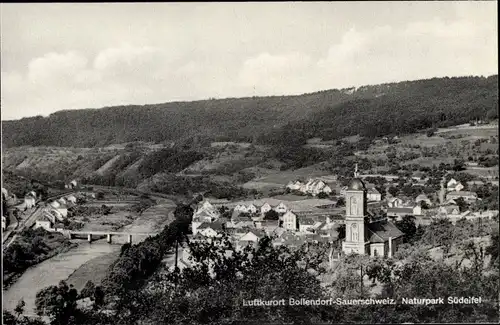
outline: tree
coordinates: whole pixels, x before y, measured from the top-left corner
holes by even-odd
[[[279,213],[272,209],[265,213],[264,218],[266,220],[279,220]]]
[[[412,242],[414,238],[417,228],[415,222],[415,217],[410,215],[405,215],[400,221],[396,221],[395,223],[396,227],[402,231],[405,235],[404,240],[405,238],[405,242]]]
[[[392,186],[390,188],[389,186],[388,192],[394,197],[396,197],[398,195],[399,191],[396,187]]]
[[[99,191],[99,192],[96,193],[96,199],[99,200],[104,200],[105,196],[105,194],[104,193]]]
[[[324,192],[321,192],[316,196],[320,199],[326,199],[330,196],[328,194]]]
[[[23,299],[22,299],[20,300],[19,300],[14,310],[14,311],[16,314],[18,319],[24,312],[25,303]]]
[[[345,199],[344,197],[340,197],[337,199],[336,206],[339,207],[344,207],[345,205]]]
[[[345,238],[346,236],[346,225],[344,224],[342,224],[337,227],[338,237],[338,239],[341,240]]]
[[[490,264],[498,269],[500,268],[499,249],[500,248],[499,235],[497,234],[493,234],[491,238],[491,244],[486,249],[486,254],[491,255],[491,260]]]
[[[80,298],[94,297],[95,288],[95,284],[92,281],[88,280],[83,289],[81,290],[80,294]]]
[[[78,295],[77,290],[72,287],[67,285],[65,281],[61,281],[58,286],[50,286],[42,290],[37,293],[35,302],[37,315],[48,315],[51,319],[51,323],[57,325],[68,325],[70,318],[76,315],[76,302]]]
[[[468,207],[468,203],[465,201],[463,197],[460,197],[454,200],[459,208],[460,212],[462,212],[466,211]]]
[[[456,172],[460,171],[465,170],[465,161],[464,163],[463,159],[455,159],[453,164],[452,169]]]

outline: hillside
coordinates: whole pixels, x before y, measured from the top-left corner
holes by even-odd
[[[3,145],[7,147],[28,146],[85,147],[102,147],[110,144],[142,141],[158,143],[180,142],[190,145],[203,145],[213,141],[251,141],[255,143],[292,145],[304,143],[307,138],[318,137],[325,139],[336,139],[340,137],[359,134],[370,137],[391,134],[409,133],[422,129],[460,124],[476,118],[498,118],[498,75],[486,77],[437,78],[339,90],[329,90],[297,96],[283,96],[230,99],[219,99],[138,106],[122,106],[57,112],[45,118],[41,116],[3,122]]]

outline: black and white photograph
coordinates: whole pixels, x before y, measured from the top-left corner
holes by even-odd
[[[500,323],[498,76],[498,1],[358,1],[284,2],[218,2],[0,3],[2,254],[2,325],[175,325],[393,324]]]

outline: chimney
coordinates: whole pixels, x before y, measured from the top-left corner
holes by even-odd
[[[389,242],[388,253],[388,257],[391,258],[392,256],[392,237],[389,237]]]

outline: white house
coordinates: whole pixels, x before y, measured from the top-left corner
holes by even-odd
[[[235,212],[239,212],[242,213],[247,212],[247,210],[246,206],[242,205],[240,205],[238,204],[234,209]]]
[[[77,183],[76,180],[72,180],[68,185],[70,186],[68,187],[72,189],[77,187]]]
[[[282,202],[280,202],[279,205],[277,205],[274,209],[276,212],[281,213],[286,213],[288,210],[287,206]]]
[[[77,200],[75,196],[71,195],[67,196],[66,199],[67,201],[72,203],[75,204],[76,204]]]
[[[6,216],[2,215],[2,231],[4,231],[5,230],[7,225],[7,221]]]
[[[443,215],[452,216],[458,216],[460,215],[460,211],[458,206],[454,205],[447,205],[445,206],[440,206],[438,210],[439,214]]]
[[[212,222],[216,220],[220,217],[220,213],[219,212],[210,202],[206,201],[203,202],[203,203],[199,205],[198,209],[196,211],[193,215],[193,221],[198,222]]]
[[[389,207],[387,210],[387,216],[390,217],[396,217],[397,221],[403,219],[401,218],[407,215],[418,216],[422,215],[422,211],[420,205],[413,205],[415,206],[399,207]]]
[[[248,245],[252,245],[252,246],[256,247],[260,239],[264,237],[266,234],[263,230],[257,229],[252,229],[249,231],[241,237],[239,238],[238,243],[238,247],[244,247]]]
[[[290,181],[287,185],[286,188],[290,189],[291,190],[300,190],[301,186],[304,184],[299,181],[295,181],[295,182]]]
[[[257,213],[258,209],[257,208],[254,204],[251,204],[247,206],[247,212],[250,213]]]
[[[448,192],[455,191],[460,191],[465,188],[464,187],[461,183],[452,178],[447,184],[447,190]]]
[[[404,201],[400,198],[394,197],[392,197],[388,199],[387,203],[389,208],[394,208],[401,207],[403,205]]]
[[[271,210],[272,210],[272,208],[270,204],[266,202],[265,204],[261,206],[260,210],[261,214],[264,214]]]
[[[476,193],[475,192],[465,191],[454,191],[447,194],[446,197],[447,200],[451,200],[451,199],[455,200],[459,198],[463,198],[466,202],[474,202],[478,200],[478,197]]]
[[[198,233],[206,237],[212,238],[215,237],[220,237],[223,231],[223,227],[222,223],[218,222],[209,223],[207,222],[203,222],[202,224],[197,227],[197,233]]]
[[[378,202],[381,201],[381,194],[377,189],[373,187],[374,188],[369,188],[367,191],[367,200],[370,201],[374,201]]]
[[[304,233],[312,233],[316,224],[316,223],[312,218],[304,217],[299,219],[299,232]]]
[[[2,195],[5,197],[3,198],[7,198],[9,197],[7,189],[6,189],[2,187],[1,189],[2,193]]]
[[[52,227],[53,223],[51,221],[44,219],[46,220],[37,220],[34,227],[35,229],[40,228],[42,228],[48,231],[52,231],[56,230]]]
[[[282,218],[283,222],[283,228],[287,229],[288,230],[296,231],[297,229],[297,217],[293,212],[289,211],[287,211],[283,216]]]

